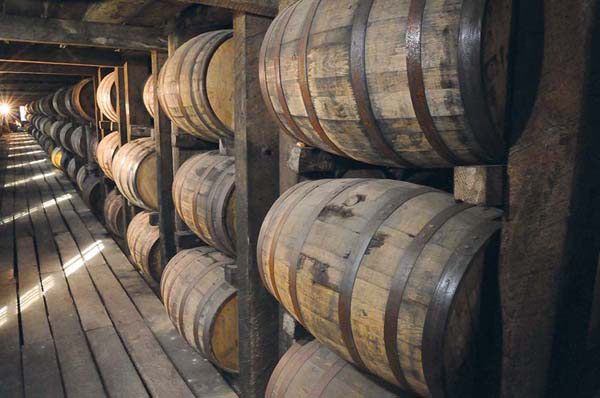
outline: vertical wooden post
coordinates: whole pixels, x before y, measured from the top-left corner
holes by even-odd
[[[86,170],[91,174],[98,175],[98,166],[94,159],[95,159],[95,149],[97,146],[101,136],[98,119],[100,112],[96,104],[95,109],[95,123],[86,121],[86,125],[90,127],[86,134],[86,145],[87,155]],[[99,84],[100,68],[98,68],[98,73],[92,77],[93,91],[94,98],[95,98],[98,85]],[[96,98],[93,103],[97,104]]]
[[[582,374],[599,246],[600,204],[598,200],[600,189],[600,137],[598,133],[600,101],[598,86],[600,74],[598,24],[600,9],[598,2],[566,2],[562,0],[545,0],[541,2],[519,2],[517,36],[513,42],[515,46],[515,94],[512,109],[513,139],[507,169],[509,190],[506,219],[502,234],[499,281],[502,303],[503,341],[501,398],[539,398],[582,396],[580,378]],[[527,96],[532,97],[531,104],[523,103]]]
[[[154,124],[154,134],[157,156],[157,179],[159,206],[159,225],[161,261],[163,266],[176,254],[175,237],[174,205],[171,193],[171,189],[173,181],[173,155],[171,145],[171,139],[170,122],[160,107],[157,94],[158,90],[157,85],[159,72],[166,59],[156,51],[152,51],[151,55],[152,67],[152,73],[154,84],[154,91],[153,106],[155,111]]]
[[[237,245],[237,255],[238,273],[235,279],[238,283],[240,342],[240,382],[241,396],[245,398],[262,398],[272,370],[278,359],[278,305],[263,286],[258,271],[256,252],[257,239],[263,219],[278,195],[278,129],[267,113],[261,97],[258,73],[259,52],[262,40],[270,24],[270,19],[237,12],[234,16],[235,70],[235,107],[236,201],[237,205],[236,222],[238,236]]]
[[[131,138],[132,134],[132,128],[136,126],[150,126],[150,116],[146,110],[143,101],[143,91],[144,85],[148,76],[148,68],[144,58],[138,58],[136,59],[129,59],[124,63],[125,86],[125,98],[126,114],[128,137]]]

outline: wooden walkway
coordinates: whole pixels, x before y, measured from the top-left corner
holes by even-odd
[[[174,329],[160,301],[102,226],[85,206],[70,181],[60,172],[52,167],[48,157],[30,135],[22,132],[0,136],[0,397],[177,397],[232,398],[236,395],[213,366],[189,347]]]

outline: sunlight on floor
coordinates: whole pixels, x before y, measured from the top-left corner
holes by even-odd
[[[25,153],[12,154],[8,155],[8,158],[11,158],[23,156],[34,154],[43,153],[43,150],[36,150],[38,151],[23,152]]]
[[[35,176],[25,179],[20,180],[5,184],[2,186],[5,188],[11,187],[28,183],[29,182],[46,178],[57,174],[56,170],[51,172],[43,174],[39,174]]]
[[[20,168],[26,166],[42,163],[46,162],[49,160],[47,159],[42,159],[38,160],[25,163],[22,163],[14,165],[10,165],[5,168],[7,169]]]
[[[0,226],[14,221],[21,218],[29,215],[42,209],[44,209],[66,200],[69,200],[73,196],[70,194],[66,194],[55,199],[52,199],[42,203],[42,205],[33,207],[27,211],[20,212],[12,215],[1,220],[0,221]]]

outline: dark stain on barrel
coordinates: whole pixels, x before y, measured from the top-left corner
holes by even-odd
[[[332,205],[326,205],[320,213],[318,217],[319,221],[326,221],[329,217],[349,218],[355,216],[352,210],[345,207],[346,206]]]

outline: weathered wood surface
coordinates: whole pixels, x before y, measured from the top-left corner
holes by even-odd
[[[235,230],[235,212],[236,208],[235,193],[235,166],[233,157],[220,155],[216,150],[196,155],[185,162],[178,171],[173,184],[173,197],[177,213],[193,232],[209,245],[230,256],[235,256],[236,235]]]
[[[0,66],[0,76],[4,74],[29,74],[52,75],[61,75],[84,76],[93,76],[97,71],[96,67],[66,65],[38,64],[27,64],[5,63]]]
[[[113,122],[119,123],[119,106],[117,88],[117,69],[116,67],[115,72],[111,72],[102,79],[97,89],[96,96],[97,105],[102,113],[104,115]],[[122,117],[126,117],[124,113]]]
[[[506,94],[511,1],[474,9],[469,2],[458,2],[454,8],[435,1],[414,3],[391,1],[331,1],[304,0],[283,11],[273,23],[261,51],[261,78],[263,94],[270,112],[287,132],[297,139],[330,152],[368,163],[396,166],[440,167],[456,164],[479,164],[502,160],[504,156],[503,125]],[[469,36],[459,34],[468,31]]]
[[[133,204],[139,207],[150,211],[159,209],[159,195],[158,186],[162,189],[162,185],[158,185],[157,176],[157,153],[155,149],[155,142],[153,138],[141,138],[132,141],[122,146],[117,152],[113,159],[112,166],[114,180],[122,195]]]
[[[116,48],[134,50],[149,50],[158,49],[166,50],[166,38],[161,30],[154,28],[139,27],[91,22],[45,18],[35,18],[10,15],[3,15],[2,20],[3,28],[0,34],[0,39],[10,41],[55,44],[63,44],[81,46]]]
[[[124,66],[124,73],[126,77],[125,82],[126,115],[128,134],[132,138],[132,129],[136,126],[150,126],[150,118],[144,108],[144,101],[143,97],[144,91],[144,84],[149,71],[147,59],[143,58],[141,59],[128,59]]]
[[[106,176],[112,180],[114,180],[113,170],[112,165],[114,157],[119,149],[120,145],[120,136],[118,131],[114,131],[103,138],[99,143],[97,149],[96,156],[99,166]]]
[[[487,243],[501,226],[496,220],[503,214],[500,210],[458,203],[449,194],[427,187],[391,180],[363,179],[337,179],[301,183],[287,192],[274,204],[263,225],[258,245],[259,269],[266,287],[294,317],[322,342],[346,359],[394,384],[424,396],[442,397],[462,393],[467,397],[477,365],[474,356],[475,338],[478,328],[482,258]]]
[[[394,398],[413,398],[414,394],[397,391],[391,391],[383,383],[360,372],[354,367],[326,347],[314,340],[310,342],[295,343],[283,356],[274,371],[268,386],[265,398],[285,398],[289,397],[302,398],[338,398],[361,397]]]
[[[59,174],[35,180],[43,183],[53,199],[52,205],[46,205],[45,210],[55,234],[60,234],[62,240],[59,246],[65,250],[64,259],[84,259],[68,264],[71,291],[76,288],[80,316],[97,365],[100,369],[106,387],[110,396],[193,396],[215,398],[234,398],[234,394],[215,369],[188,346],[172,326],[162,304],[87,208],[83,204],[69,182]],[[49,163],[36,163],[33,167],[39,167],[38,174],[45,174],[52,170]],[[89,283],[94,295],[85,290],[85,279],[81,278],[86,275],[94,281]],[[109,321],[109,326],[101,326],[104,319]],[[101,316],[97,309],[102,309],[106,315]],[[92,298],[100,294],[102,301]]]
[[[142,272],[159,283],[163,271],[163,267],[161,263],[160,248],[158,244],[159,238],[159,227],[150,224],[150,212],[145,211],[137,214],[131,221],[127,228],[127,242],[130,252],[135,264]]]
[[[236,203],[236,232],[245,239],[237,239],[236,260],[238,266],[235,278],[238,290],[240,339],[240,383],[241,395],[246,398],[263,398],[269,376],[278,359],[278,306],[261,283],[256,261],[256,248],[259,230],[265,215],[278,195],[278,130],[269,117],[261,100],[258,73],[258,56],[260,46],[271,20],[246,14],[234,14],[235,72],[235,113]]]
[[[119,66],[123,64],[121,56],[113,51],[108,50],[73,47],[67,49],[56,46],[33,45],[16,43],[11,43],[10,45],[4,44],[0,46],[0,62],[33,63],[63,65],[86,66]]]
[[[103,210],[105,227],[116,236],[120,238],[124,238],[126,234],[126,229],[124,223],[123,213],[126,205],[125,198],[119,193],[117,189],[113,189],[106,197]]]
[[[197,4],[201,4],[218,7],[221,7],[245,13],[254,14],[267,17],[273,17],[277,15],[278,9],[277,0],[175,0],[181,3]]]
[[[161,294],[167,311],[172,321],[187,342],[217,366],[229,372],[237,373],[239,369],[238,350],[238,326],[237,291],[224,278],[224,270],[226,266],[234,264],[234,260],[212,248],[205,246],[180,252],[172,258],[165,269],[161,283]]]
[[[454,168],[454,195],[456,199],[469,203],[491,206],[502,206],[504,203],[505,176],[506,170],[505,166],[464,166]]]
[[[189,40],[174,51],[160,71],[158,82],[159,89],[158,93],[162,110],[177,127],[191,134],[208,141],[217,142],[221,139],[232,139],[234,126],[233,113],[234,69],[234,50],[231,30],[220,30],[202,34]]]
[[[503,398],[525,397],[529,398],[583,396],[581,377],[585,364],[584,347],[588,330],[594,279],[600,245],[598,239],[599,192],[598,135],[600,101],[598,93],[599,55],[598,21],[600,14],[599,3],[591,1],[571,3],[554,0],[539,2],[524,2],[519,6],[517,20],[521,22],[516,29],[515,88],[512,111],[513,143],[508,160],[508,188],[507,218],[503,232],[500,272],[503,330],[503,357],[501,394]]]

